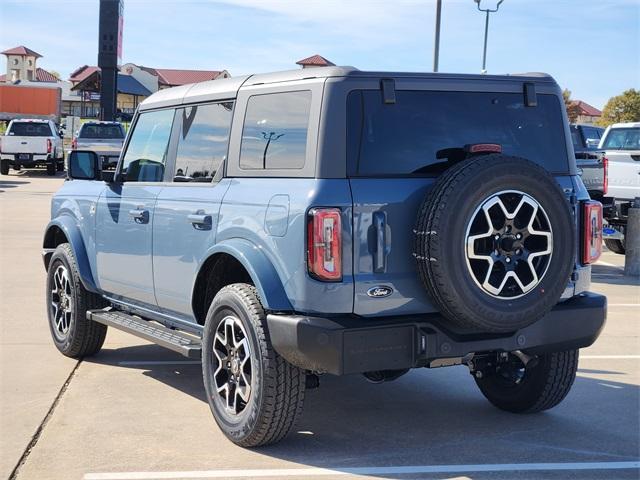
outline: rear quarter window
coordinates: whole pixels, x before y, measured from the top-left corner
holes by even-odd
[[[244,170],[273,169],[302,169],[305,163],[308,129],[312,96],[311,90],[255,95],[250,97],[248,101],[241,141],[240,160],[240,168]]]
[[[538,106],[525,107],[522,93],[506,93],[421,91],[396,91],[396,104],[385,104],[378,90],[352,91],[348,98],[347,113],[351,117],[348,122],[348,151],[351,157],[349,170],[352,176],[372,176],[405,175],[438,173],[446,167],[449,149],[462,149],[466,144],[485,143],[501,144],[504,154],[526,158],[539,164],[551,172],[564,173],[569,171],[564,125],[560,102],[555,95],[538,95]]]

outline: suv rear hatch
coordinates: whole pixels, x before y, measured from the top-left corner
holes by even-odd
[[[395,90],[395,101],[385,103],[382,90],[354,90],[347,97],[347,163],[353,199],[353,268],[355,288],[354,313],[365,316],[378,316],[419,314],[437,311],[429,299],[419,277],[413,253],[414,228],[419,207],[441,172],[470,144],[498,144],[505,155],[522,157],[537,163],[553,174],[567,176],[572,170],[567,150],[567,140],[560,100],[556,94],[538,94],[536,106],[526,106],[523,93],[510,93],[465,91]],[[523,84],[518,81],[518,90],[522,92]]]

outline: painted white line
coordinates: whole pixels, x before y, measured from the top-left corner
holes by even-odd
[[[118,366],[134,366],[157,365],[199,365],[202,363],[199,361],[186,361],[188,360],[182,361],[179,360],[175,361],[122,361],[118,362]]]
[[[607,305],[609,306],[607,307],[633,307],[640,308],[640,303],[612,303]]]
[[[297,476],[302,477],[359,475],[397,475],[439,473],[534,471],[593,470],[605,470],[640,469],[640,461],[630,461],[626,462],[596,462],[497,464],[455,465],[376,467],[335,468],[301,468],[279,469],[229,470],[189,471],[90,473],[85,474],[84,480],[153,480],[230,478],[287,477]]]
[[[579,359],[640,359],[640,355],[581,355],[580,354]]]

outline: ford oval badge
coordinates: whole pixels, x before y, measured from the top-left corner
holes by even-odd
[[[386,297],[392,294],[394,290],[390,287],[384,286],[376,286],[367,290],[367,294],[369,297],[378,298]]]

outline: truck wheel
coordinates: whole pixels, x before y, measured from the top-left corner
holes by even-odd
[[[277,442],[287,435],[302,410],[305,390],[305,375],[303,371],[285,361],[272,348],[267,329],[266,316],[254,287],[239,283],[226,286],[217,293],[208,311],[204,329],[202,352],[203,378],[208,401],[215,420],[223,432],[232,442],[245,447],[254,447]]]
[[[54,163],[49,163],[46,165],[46,169],[47,175],[52,176],[54,176],[56,173],[56,164]]]
[[[611,251],[618,254],[622,254],[624,255],[626,251],[624,242],[622,240],[618,239],[605,239],[604,242],[607,248]]]
[[[60,352],[69,357],[79,358],[97,353],[101,349],[106,336],[107,326],[86,319],[86,310],[104,308],[107,304],[102,297],[86,290],[81,281],[73,251],[68,243],[63,243],[58,246],[52,256],[48,267],[47,276],[46,302],[50,329],[54,343]]]
[[[568,200],[553,177],[541,167],[524,159],[500,155],[486,155],[461,162],[442,175],[422,204],[415,229],[415,254],[421,278],[429,295],[449,322],[468,330],[488,332],[512,332],[531,324],[550,311],[566,288],[573,268],[575,244],[575,225]]]
[[[60,172],[64,171],[64,158],[60,159],[56,162],[56,169],[59,173]]]
[[[4,160],[0,162],[0,174],[5,175],[9,175],[10,166],[9,161]]]
[[[509,361],[501,364],[488,374],[485,370],[482,378],[475,377],[476,383],[485,397],[497,408],[515,413],[534,413],[549,409],[557,405],[566,397],[572,386],[576,376],[579,353],[577,349],[567,351],[550,353],[538,356],[533,362],[534,366],[530,368],[525,366],[515,355],[510,354]]]

